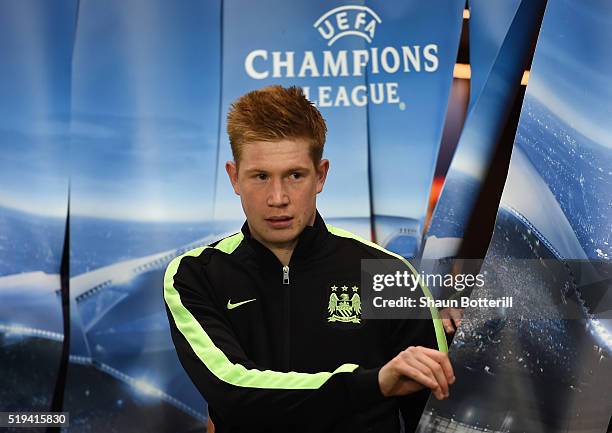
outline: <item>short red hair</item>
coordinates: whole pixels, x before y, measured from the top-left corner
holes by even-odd
[[[278,141],[286,138],[293,139],[306,139],[310,144],[310,154],[316,166],[321,161],[323,152],[327,129],[325,122],[320,112],[305,96],[301,88],[296,86],[285,87],[274,85],[247,93],[233,102],[227,116],[227,130],[234,160],[238,163],[241,155],[241,148],[249,142],[260,141]]]

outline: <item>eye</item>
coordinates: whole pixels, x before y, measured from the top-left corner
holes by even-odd
[[[255,175],[256,179],[261,180],[265,180],[269,177],[264,173],[259,173]]]
[[[295,180],[299,179],[303,177],[303,174],[299,172],[295,172],[291,173],[291,175],[292,179],[296,179]]]

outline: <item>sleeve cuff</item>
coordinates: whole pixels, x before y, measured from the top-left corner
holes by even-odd
[[[348,387],[349,397],[351,401],[352,407],[360,410],[369,408],[373,405],[380,403],[386,400],[386,397],[382,394],[379,386],[378,375],[381,367],[370,369],[360,368],[353,373],[351,379],[348,383]]]

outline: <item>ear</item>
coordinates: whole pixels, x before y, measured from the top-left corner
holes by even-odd
[[[326,180],[327,175],[329,168],[329,160],[325,159],[322,159],[316,168],[316,172],[317,180],[316,191],[318,195],[323,189],[324,184]]]
[[[236,162],[232,161],[227,161],[225,165],[225,168],[233,188],[235,193],[240,196],[240,193],[238,183],[238,168]]]

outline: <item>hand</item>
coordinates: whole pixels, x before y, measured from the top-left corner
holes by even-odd
[[[425,388],[429,388],[437,399],[441,400],[449,396],[449,385],[455,382],[453,370],[447,354],[436,350],[418,346],[412,346],[401,352],[394,358],[382,367],[378,374],[379,386],[382,394],[386,396],[401,396],[410,394]]]
[[[463,315],[463,308],[445,308],[440,310],[440,314],[444,328],[447,334],[452,334],[461,324],[462,319]]]

